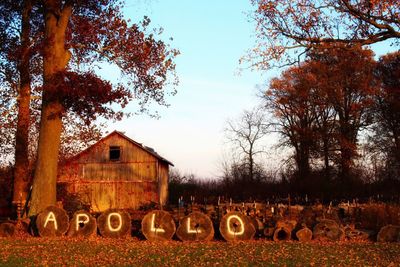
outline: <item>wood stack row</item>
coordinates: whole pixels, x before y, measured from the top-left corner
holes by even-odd
[[[312,240],[336,241],[341,240],[353,240],[361,241],[371,239],[374,232],[357,229],[354,224],[341,225],[336,213],[319,213],[319,209],[300,208],[296,207],[290,211],[290,215],[272,210],[270,215],[262,217],[254,206],[253,213],[249,215],[246,209],[239,211],[224,210],[224,213],[212,217],[196,209],[191,209],[192,213],[182,212],[176,228],[174,213],[158,210],[149,211],[141,220],[141,231],[148,240],[156,241],[172,239],[175,234],[177,238],[183,241],[208,241],[213,239],[215,234],[214,226],[218,225],[219,232],[226,241],[238,241],[249,240],[255,237],[266,237],[276,241],[297,240],[301,242],[306,242]],[[132,217],[126,211],[114,210],[109,210],[103,213],[96,219],[89,213],[82,210],[76,212],[70,221],[66,212],[58,207],[51,206],[37,216],[33,233],[42,237],[61,236],[66,235],[72,237],[87,237],[94,236],[98,233],[104,237],[117,238],[130,236],[132,231]],[[377,235],[377,240],[381,242],[400,242],[400,226],[392,225],[383,226]],[[15,224],[7,222],[0,225],[0,237],[9,237],[15,235]],[[202,209],[206,212],[212,210]]]

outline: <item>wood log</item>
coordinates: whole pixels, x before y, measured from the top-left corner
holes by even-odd
[[[68,231],[67,236],[72,237],[88,237],[95,236],[97,231],[97,224],[96,220],[89,212],[82,210],[81,210],[74,213],[73,217],[70,222],[70,227]]]
[[[295,220],[280,220],[276,222],[276,226],[274,231],[273,238],[274,241],[286,241],[291,239],[291,234],[294,228],[296,227],[297,223]]]
[[[370,233],[369,232],[357,229],[356,230],[354,225],[346,225],[343,229],[346,240],[353,241],[365,241],[369,239],[370,235]]]
[[[380,242],[395,242],[399,241],[400,230],[400,226],[394,225],[386,225],[381,228],[377,236],[377,241]]]
[[[8,222],[0,224],[0,237],[13,237],[15,233],[15,225],[11,223],[6,223]]]
[[[49,206],[44,210],[37,215],[35,223],[37,234],[42,237],[50,237],[63,236],[67,231],[69,227],[69,219],[67,214],[65,210],[61,208],[54,206]]]
[[[275,227],[265,227],[263,232],[265,237],[272,238],[274,234],[275,231]]]
[[[129,214],[125,211],[113,209],[109,209],[101,214],[97,219],[97,225],[101,236],[111,238],[124,238],[130,236],[131,230],[131,219]]]
[[[274,232],[273,239],[275,241],[287,241],[291,239],[291,235],[292,229],[291,229],[287,227],[281,226],[277,228],[276,228]]]
[[[193,212],[185,217],[181,219],[178,227],[176,233],[177,237],[182,241],[209,241],[213,239],[214,235],[214,229],[213,224],[211,220],[208,216],[203,213],[199,212]]]
[[[307,227],[303,227],[303,228],[297,231],[296,234],[296,238],[301,242],[308,242],[312,240],[313,234],[311,230]]]
[[[297,221],[295,220],[280,220],[276,222],[276,226],[274,227],[279,228],[286,228],[290,230],[291,232],[294,228],[295,230],[296,224],[297,226]]]
[[[250,221],[247,216],[241,213],[237,212],[229,212],[223,216],[221,220],[219,229],[222,236],[226,241],[238,241],[251,240],[254,236],[256,231],[254,225]]]
[[[143,219],[141,224],[142,226],[142,231],[147,240],[152,241],[164,241],[171,240],[175,233],[176,229],[175,223],[170,213],[160,210],[155,210],[146,214]]]
[[[318,214],[317,215],[317,211],[313,210],[312,207],[306,207],[301,211],[300,216],[300,221],[298,222],[306,224],[307,227],[311,229],[317,224],[316,218]]]
[[[335,221],[327,219],[323,219],[314,227],[313,231],[313,235],[314,239],[319,240],[335,241],[342,240],[344,237],[344,232]]]
[[[255,217],[251,217],[249,218],[251,222],[254,226],[256,230],[256,232],[260,232],[262,233],[264,229],[264,225],[261,220]]]

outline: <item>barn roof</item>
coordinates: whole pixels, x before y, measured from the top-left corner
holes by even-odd
[[[95,146],[99,143],[109,138],[114,135],[118,135],[130,142],[132,144],[144,150],[155,157],[159,160],[164,162],[172,166],[175,166],[170,161],[161,156],[152,148],[139,143],[128,137],[123,133],[115,130],[106,136],[101,139],[97,142],[91,146],[80,152],[68,160],[69,161],[73,160],[79,157],[83,154],[89,151],[91,148]]]

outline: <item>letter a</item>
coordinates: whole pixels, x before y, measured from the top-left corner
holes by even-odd
[[[44,224],[44,228],[46,228],[46,227],[48,223],[48,222],[52,221],[54,223],[54,227],[56,231],[58,228],[58,227],[55,215],[53,212],[49,212],[47,216]]]

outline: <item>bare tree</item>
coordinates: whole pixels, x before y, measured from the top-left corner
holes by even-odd
[[[253,182],[255,175],[255,157],[259,154],[263,153],[265,151],[259,145],[261,139],[266,136],[267,132],[266,114],[262,107],[257,107],[250,110],[245,110],[237,120],[228,120],[225,130],[227,138],[234,146],[245,163],[244,165],[247,170],[249,180]]]

